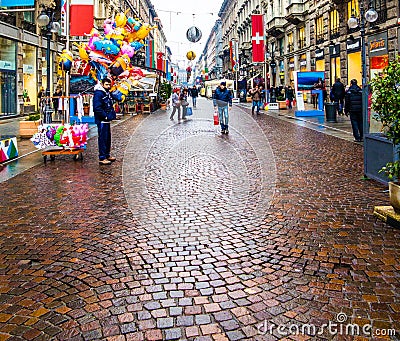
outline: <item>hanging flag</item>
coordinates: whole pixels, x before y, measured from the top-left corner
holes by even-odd
[[[61,0],[61,34],[62,36],[66,36],[67,34],[67,0]]]
[[[94,21],[94,0],[71,0],[70,11],[70,36],[84,36],[85,34],[89,34],[93,27]]]
[[[157,57],[157,64],[156,68],[161,71],[163,71],[163,54],[162,52],[158,52],[156,53]]]
[[[252,57],[252,61],[255,62],[264,62],[265,47],[264,42],[264,24],[263,15],[261,14],[255,14],[253,15],[252,16],[252,50],[253,52]]]
[[[233,72],[235,72],[239,70],[238,53],[238,44],[236,40],[231,40],[230,43],[230,57],[232,69]]]

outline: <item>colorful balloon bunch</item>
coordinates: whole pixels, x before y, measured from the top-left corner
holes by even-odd
[[[75,67],[79,74],[84,75],[90,75],[95,80],[100,80],[107,76],[111,76],[114,81],[112,92],[116,92],[118,100],[123,101],[130,87],[135,81],[143,76],[140,69],[132,66],[130,60],[138,50],[144,46],[144,40],[152,29],[158,28],[147,23],[143,23],[139,20],[126,15],[129,10],[118,13],[114,20],[110,19],[106,19],[103,24],[104,33],[100,33],[97,29],[93,28],[89,35],[89,43],[73,44],[79,48],[79,58],[73,62]],[[63,69],[68,71],[68,57],[64,54],[68,51],[62,51],[64,52],[60,57],[60,65]]]
[[[37,149],[42,149],[49,146],[56,146],[74,148],[85,148],[87,143],[87,136],[89,129],[87,122],[86,124],[76,124],[72,125],[68,124],[62,125],[53,125],[39,126],[38,131],[31,139]]]

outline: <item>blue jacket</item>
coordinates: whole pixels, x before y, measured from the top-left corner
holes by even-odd
[[[93,108],[95,119],[95,123],[98,124],[102,122],[110,122],[116,118],[116,114],[113,105],[113,100],[111,94],[104,89],[100,84],[96,84],[95,88],[93,100]]]
[[[232,95],[230,91],[226,88],[223,90],[218,86],[215,91],[213,97],[213,103],[214,107],[216,106],[220,107],[229,105],[232,106]]]

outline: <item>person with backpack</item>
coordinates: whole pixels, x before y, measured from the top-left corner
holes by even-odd
[[[350,115],[350,119],[352,127],[354,139],[354,142],[363,142],[363,125],[362,108],[363,104],[362,97],[362,90],[357,84],[357,79],[351,79],[350,86],[345,96],[345,105],[344,109],[346,115]]]
[[[336,106],[339,115],[343,115],[343,109],[345,94],[345,88],[344,84],[340,81],[340,78],[337,78],[335,83],[332,86],[330,99],[336,104]]]

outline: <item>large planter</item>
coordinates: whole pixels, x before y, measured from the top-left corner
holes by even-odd
[[[387,185],[389,181],[387,177],[383,172],[379,172],[388,162],[392,162],[398,160],[398,155],[397,148],[393,145],[391,141],[386,138],[383,134],[377,133],[371,134],[365,134],[364,153],[364,171],[366,176]]]
[[[389,195],[390,203],[393,207],[393,208],[396,213],[400,213],[400,186],[398,183],[390,182],[389,183]]]
[[[279,105],[279,109],[287,109],[286,101],[277,101]]]
[[[38,121],[20,121],[20,129],[19,134],[21,138],[31,138],[34,134],[38,132],[38,126],[41,125],[41,120],[36,120]]]
[[[166,110],[167,106],[167,104],[165,103],[161,103],[160,106],[161,111],[162,110]]]

